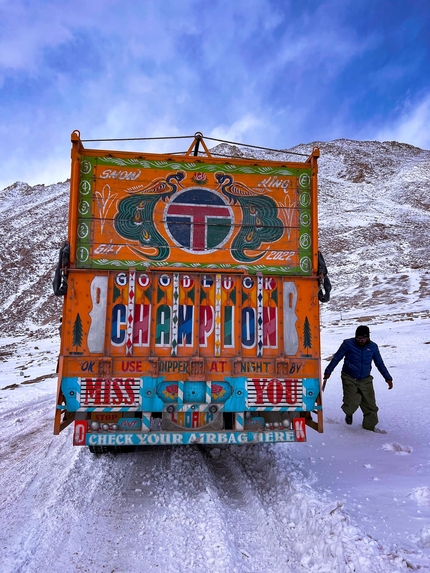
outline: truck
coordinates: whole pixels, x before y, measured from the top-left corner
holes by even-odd
[[[54,435],[73,423],[73,445],[86,446],[94,453],[128,450],[137,446],[242,444],[307,441],[307,428],[323,432],[320,350],[320,303],[328,297],[326,268],[318,247],[317,180],[319,149],[293,156],[294,161],[284,161],[265,152],[248,159],[241,153],[223,155],[210,149],[206,138],[199,132],[192,136],[187,152],[163,153],[86,149],[78,130],[71,134],[72,145],[68,236],[61,250],[53,284],[55,293],[63,298]]]

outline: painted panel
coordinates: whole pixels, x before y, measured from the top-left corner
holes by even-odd
[[[107,300],[108,278],[107,276],[94,276],[94,277],[91,283],[90,292],[92,308],[89,314],[91,320],[88,335],[88,349],[90,353],[103,353],[104,349],[105,331]]]
[[[312,227],[317,222],[312,220],[311,172],[309,164],[289,166],[273,163],[254,163],[235,165],[203,157],[199,161],[177,160],[146,160],[141,158],[97,157],[83,155],[81,159],[79,188],[77,242],[76,254],[78,267],[84,268],[144,270],[148,268],[181,266],[202,269],[240,269],[267,274],[291,274],[307,276],[311,275],[312,239]]]
[[[285,278],[277,276],[260,276],[163,272],[105,271],[104,275],[90,271],[69,271],[69,292],[66,303],[62,334],[65,376],[96,377],[100,375],[123,378],[130,376],[163,376],[166,381],[209,380],[220,383],[228,377],[261,375],[273,378],[297,377],[309,379],[319,377],[319,335],[317,283],[304,278]]]
[[[303,419],[297,417],[294,430],[280,430],[257,432],[248,431],[240,432],[204,432],[200,431],[170,432],[126,433],[105,433],[101,434],[95,433],[89,433],[83,434],[83,430],[80,426],[78,433],[81,443],[76,445],[101,446],[117,446],[182,445],[192,444],[211,445],[234,444],[241,445],[249,443],[266,443],[285,442],[306,441],[306,427]]]

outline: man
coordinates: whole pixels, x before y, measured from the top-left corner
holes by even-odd
[[[370,332],[368,326],[360,326],[356,329],[355,338],[344,340],[342,344],[331,360],[325,371],[323,389],[325,388],[326,382],[339,362],[344,358],[341,376],[343,388],[343,402],[342,409],[346,415],[345,420],[346,424],[351,425],[353,420],[353,414],[360,407],[363,413],[363,428],[370,431],[374,431],[378,421],[376,400],[373,385],[373,378],[370,374],[373,361],[388,385],[389,389],[393,388],[392,378],[385,365],[380,354],[378,346],[370,340]]]

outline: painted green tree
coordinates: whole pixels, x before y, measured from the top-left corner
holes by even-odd
[[[312,349],[312,338],[311,327],[307,316],[305,319],[303,333],[304,344],[304,348],[307,348]],[[311,354],[307,354],[308,357]]]
[[[77,348],[82,345],[83,332],[83,328],[82,321],[79,314],[78,312],[73,327],[73,346]]]

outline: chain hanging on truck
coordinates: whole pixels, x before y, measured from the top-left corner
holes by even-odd
[[[67,267],[69,262],[70,256],[70,245],[67,241],[61,248],[59,254],[59,259],[52,284],[54,293],[57,296],[62,296],[66,295],[68,283],[67,278]]]
[[[318,298],[320,302],[328,302],[330,299],[330,293],[332,288],[331,283],[328,276],[328,272],[323,255],[319,250],[318,253],[318,268],[317,272],[319,284]]]

